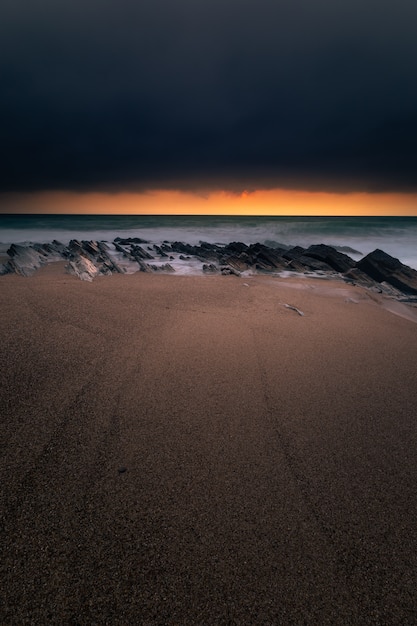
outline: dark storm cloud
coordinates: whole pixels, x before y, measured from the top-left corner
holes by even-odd
[[[4,0],[0,9],[0,120],[1,148],[0,190],[7,191],[47,189],[102,190],[168,188],[197,190],[287,187],[330,190],[417,191],[417,38],[415,34],[417,7],[415,0],[378,1],[296,0],[141,0],[68,0],[54,1]]]

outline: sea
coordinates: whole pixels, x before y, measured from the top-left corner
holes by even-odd
[[[211,243],[222,244],[238,241],[248,244],[259,242],[272,246],[281,245],[291,247],[297,245],[307,247],[312,244],[323,243],[334,247],[357,260],[377,248],[399,259],[403,263],[417,270],[417,217],[379,217],[313,216],[242,216],[136,215],[0,215],[0,254],[5,254],[11,243],[45,243],[57,240],[67,245],[71,239],[107,241],[111,243],[116,237],[139,237],[159,246],[163,242],[179,241],[196,245],[202,241]],[[182,262],[181,273],[195,273],[197,269],[194,262]]]

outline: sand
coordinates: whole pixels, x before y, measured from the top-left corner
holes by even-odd
[[[381,298],[342,283],[297,279],[137,275],[104,277],[87,284],[63,273],[61,264],[47,266],[29,279],[11,275],[0,278],[1,412],[2,427],[1,478],[4,538],[1,559],[2,600],[0,615],[1,624],[415,624],[417,620],[417,526],[416,522],[417,446],[417,327],[414,310],[399,304],[401,317],[385,309]],[[298,307],[303,316],[283,305]]]

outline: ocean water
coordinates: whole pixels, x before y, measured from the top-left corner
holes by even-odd
[[[377,247],[417,270],[417,217],[318,217],[280,216],[276,217],[222,216],[90,215],[0,215],[0,252],[4,253],[11,243],[48,242],[56,239],[66,244],[72,239],[102,240],[110,242],[116,237],[140,237],[147,240],[152,244],[159,244],[165,241],[180,241],[192,244],[202,241],[224,244],[234,241],[241,241],[247,244],[276,242],[288,246],[300,245],[306,247],[312,244],[324,243],[341,249],[357,261]]]

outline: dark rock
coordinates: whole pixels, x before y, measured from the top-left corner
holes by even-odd
[[[147,273],[151,273],[154,271],[156,271],[156,266],[152,266],[146,263],[138,257],[136,260],[139,266],[139,271]]]
[[[303,273],[310,268],[305,265],[298,260],[296,259],[292,259],[294,260],[289,261],[287,267],[288,270],[291,270],[297,272]]]
[[[175,269],[168,263],[164,263],[166,264],[160,265],[161,266],[157,267],[158,271],[173,273],[175,272]]]
[[[220,270],[221,274],[224,275],[234,275],[239,277],[240,276],[240,272],[236,270],[232,267],[228,266],[224,267],[221,267]]]
[[[355,266],[379,283],[386,282],[406,294],[417,295],[417,271],[403,264],[396,258],[389,255],[380,249],[376,249],[358,262]]]
[[[255,266],[264,271],[269,271],[272,269],[285,269],[287,264],[283,258],[279,250],[275,250],[267,247],[259,243],[257,243],[250,246],[247,252],[248,256],[253,260]]]
[[[297,263],[303,265],[305,269],[310,271],[319,272],[333,273],[336,271],[328,263],[318,260],[312,257],[304,256],[306,255],[302,255],[293,260],[297,262]]]
[[[135,245],[131,247],[131,253],[135,260],[142,259],[153,259],[154,257],[148,252],[141,247],[137,245]]]
[[[131,238],[132,237],[126,238],[116,237],[113,241],[122,245],[139,244],[147,244],[150,242],[148,241],[137,237]]]
[[[245,243],[239,242],[231,242],[225,246],[224,251],[225,252],[239,255],[240,254],[247,251],[248,247]]]
[[[217,273],[219,272],[219,268],[215,265],[211,263],[212,264],[203,264],[202,271],[206,273]]]
[[[345,272],[356,265],[355,261],[348,256],[327,245],[321,244],[311,246],[304,252],[304,256],[310,257],[320,261],[326,263],[337,272]]]
[[[289,260],[297,259],[305,253],[305,249],[300,246],[296,246],[284,252],[282,256],[286,259]]]
[[[124,257],[132,260],[133,259],[134,261],[134,258],[131,253],[131,252],[122,247],[123,246],[116,242],[113,242],[113,244],[116,250],[121,253]]]
[[[198,253],[198,248],[195,247],[185,243],[179,242],[173,242],[171,245],[171,249],[175,252],[180,253],[186,255],[191,255],[196,256]]]
[[[93,257],[98,256],[100,253],[100,248],[97,242],[95,241],[86,241],[82,240],[82,246],[83,250]]]
[[[153,248],[157,253],[158,254],[162,257],[168,257],[168,254],[160,247],[155,244],[154,244]]]
[[[344,276],[345,281],[353,284],[357,284],[368,288],[373,287],[378,283],[367,274],[361,270],[357,267],[354,268],[352,268],[345,273]]]
[[[227,265],[235,271],[239,273],[247,270],[250,266],[247,261],[247,256],[243,254],[239,256],[232,255],[228,256],[226,255],[222,256],[220,260],[221,265]]]

